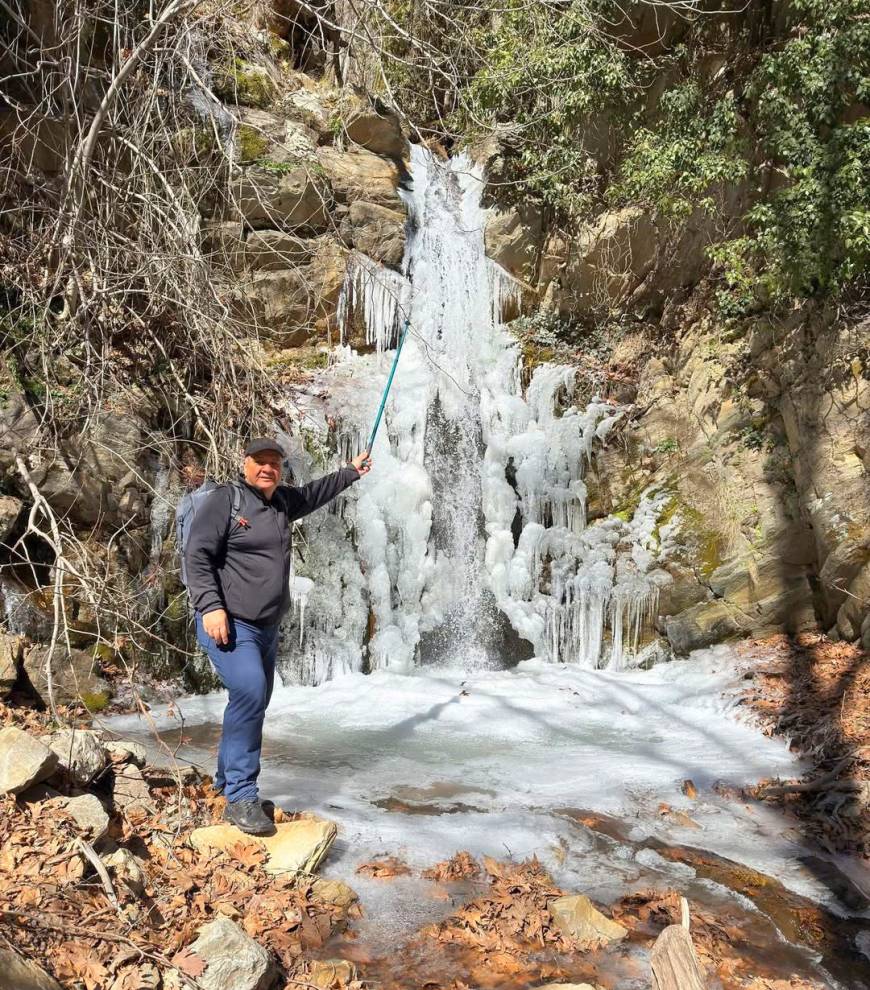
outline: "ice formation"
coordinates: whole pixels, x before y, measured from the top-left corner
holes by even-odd
[[[338,311],[343,325],[363,319],[371,353],[358,354],[343,342],[323,380],[329,394],[325,402],[316,388],[300,404],[345,459],[364,447],[403,318],[408,317],[411,329],[372,456],[375,468],[331,511],[311,518],[305,574],[315,580],[293,622],[307,625],[302,648],[289,651],[295,678],[316,683],[338,672],[436,663],[498,668],[532,653],[554,661],[621,669],[636,652],[644,625],[653,616],[658,599],[656,521],[668,495],[645,491],[630,522],[613,516],[587,527],[584,475],[594,453],[626,410],[596,398],[582,408],[574,405],[576,369],[552,364],[538,366],[523,394],[519,347],[502,322],[520,308],[521,287],[483,252],[486,211],[479,205],[483,184],[480,169],[462,155],[445,162],[414,146],[411,160],[412,189],[404,193],[410,217],[402,275],[356,253],[351,259]]]

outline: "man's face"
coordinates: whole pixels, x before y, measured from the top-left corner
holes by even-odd
[[[261,491],[269,499],[272,495],[281,479],[282,467],[282,457],[277,451],[264,451],[245,457],[243,464],[244,476],[247,483]]]

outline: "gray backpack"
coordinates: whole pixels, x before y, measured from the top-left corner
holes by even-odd
[[[179,566],[181,583],[187,588],[187,576],[184,555],[187,540],[193,519],[198,509],[206,498],[221,487],[215,481],[207,479],[200,487],[184,496],[179,503],[176,509],[176,546],[179,557]],[[241,505],[242,494],[240,485],[234,482],[228,482],[232,495],[231,520],[238,516]]]

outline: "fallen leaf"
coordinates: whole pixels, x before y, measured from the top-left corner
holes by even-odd
[[[356,870],[358,874],[380,879],[387,879],[403,875],[410,875],[412,871],[407,864],[395,857],[390,856],[374,860],[361,864]]]
[[[171,960],[172,965],[183,972],[187,975],[195,978],[201,975],[205,971],[206,963],[200,956],[190,950],[189,947],[184,947],[174,954]]]

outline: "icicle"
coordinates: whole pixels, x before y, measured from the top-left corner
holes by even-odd
[[[313,580],[302,576],[292,575],[290,589],[291,595],[291,605],[294,617],[298,614],[299,630],[299,646],[303,646],[305,626],[305,612],[308,599],[314,585]]]
[[[400,274],[379,264],[361,253],[355,251],[348,259],[344,281],[338,301],[337,316],[342,343],[346,342],[348,323],[361,307],[366,330],[366,343],[375,346],[376,354],[395,347],[402,314],[406,310],[408,286],[407,280]]]

